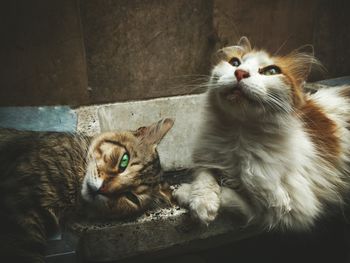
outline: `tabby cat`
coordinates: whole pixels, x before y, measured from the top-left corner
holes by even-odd
[[[106,132],[93,137],[67,133],[47,132],[32,132],[11,130],[5,129],[0,131],[0,216],[1,220],[0,229],[0,262],[43,262],[46,239],[57,231],[60,222],[73,210],[85,209],[94,216],[111,217],[118,217],[138,214],[160,203],[170,201],[167,189],[160,184],[162,170],[156,148],[157,145],[173,125],[173,120],[165,119],[148,127],[142,127],[133,132]]]
[[[304,92],[304,85],[312,65],[319,62],[310,54],[296,51],[284,56],[271,55],[264,50],[252,49],[248,39],[243,36],[238,45],[224,48],[219,52],[221,56],[220,62],[213,68],[209,86],[201,130],[193,155],[194,165],[194,179],[192,183],[182,185],[174,194],[180,204],[189,207],[191,213],[203,223],[208,224],[215,219],[221,210],[227,210],[245,217],[247,221],[261,224],[267,228],[298,229],[302,230],[311,228],[317,219],[325,215],[329,206],[343,206],[345,194],[349,192],[350,130],[350,87],[323,88],[312,94]]]

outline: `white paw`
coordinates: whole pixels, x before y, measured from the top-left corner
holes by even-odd
[[[189,184],[181,184],[179,188],[174,190],[172,194],[180,206],[188,207],[189,206],[191,190],[191,185]]]
[[[189,207],[191,212],[193,216],[197,218],[203,223],[207,225],[211,222],[214,221],[218,214],[219,209],[220,205],[220,199],[218,195],[214,192],[210,192],[205,195],[201,196],[193,196],[192,194]]]

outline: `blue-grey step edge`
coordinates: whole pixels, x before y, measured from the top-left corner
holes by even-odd
[[[337,86],[346,85],[350,85],[350,76],[344,76],[336,78],[322,80],[317,82],[316,83],[329,86]]]
[[[70,107],[66,106],[47,106],[43,107],[0,107],[0,128],[12,128],[20,130],[43,131],[75,132],[77,127],[77,118],[76,114]]]

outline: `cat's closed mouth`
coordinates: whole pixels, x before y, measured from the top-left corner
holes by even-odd
[[[96,192],[97,195],[101,195],[111,199],[117,198],[121,198],[123,197],[127,199],[129,201],[140,208],[141,204],[136,194],[130,191],[124,191],[126,192],[118,193],[119,194],[114,193],[110,193]]]

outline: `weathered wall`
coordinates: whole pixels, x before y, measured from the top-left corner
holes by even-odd
[[[92,96],[93,103],[158,97],[181,94],[189,91],[188,87],[180,85],[185,75],[198,74],[207,74],[210,65],[207,56],[213,51],[214,43],[210,41],[212,30],[212,1],[204,0],[194,0],[164,1],[154,0],[144,1],[140,0],[136,1],[121,0],[117,1],[109,1],[92,0],[81,2],[82,20],[84,31],[88,70],[89,86]]]
[[[9,105],[52,105],[56,104],[83,105],[167,96],[198,92],[191,84],[193,80],[209,73],[211,56],[215,49],[226,44],[231,44],[242,35],[247,35],[255,46],[265,48],[275,53],[282,45],[281,54],[306,44],[313,44],[316,56],[323,62],[328,72],[322,75],[314,75],[313,80],[346,75],[350,75],[350,21],[348,15],[350,4],[345,0],[293,0],[229,1],[221,0],[165,1],[157,0],[141,1],[113,0],[54,0],[50,1],[38,0],[8,0],[3,2],[1,9],[0,37],[0,106]]]
[[[0,105],[41,105],[64,104],[77,104],[86,103],[88,97],[86,68],[82,34],[79,16],[79,6],[77,0],[54,0],[50,1],[42,0],[9,0],[1,2],[0,15]]]

